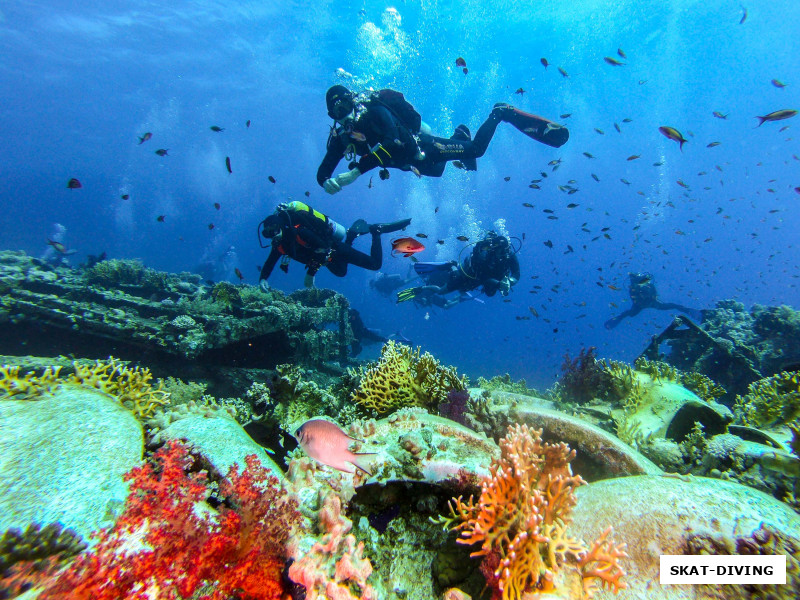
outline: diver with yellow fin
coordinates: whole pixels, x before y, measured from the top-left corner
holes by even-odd
[[[266,292],[269,288],[268,279],[278,260],[282,259],[280,270],[288,272],[290,258],[306,265],[307,272],[304,283],[306,287],[313,287],[316,272],[324,266],[337,277],[344,277],[350,264],[373,271],[380,270],[382,262],[381,234],[402,230],[410,224],[411,218],[390,223],[368,224],[364,219],[357,219],[348,230],[322,213],[299,201],[278,205],[274,214],[264,219],[259,225],[259,242],[262,248],[269,247],[261,242],[261,237],[271,240],[271,251],[261,270],[258,285]],[[356,238],[367,233],[373,236],[369,255],[351,247]]]
[[[500,122],[508,122],[529,137],[552,147],[559,147],[568,141],[569,131],[563,126],[538,116],[527,113],[504,103],[495,104],[489,116],[480,127],[473,138],[467,126],[460,124],[450,138],[434,136],[419,114],[399,91],[384,89],[368,94],[355,94],[342,85],[335,85],[326,92],[327,113],[334,121],[327,143],[326,153],[318,169],[317,181],[329,194],[335,194],[369,170],[380,167],[380,179],[388,179],[390,167],[413,172],[418,176],[441,177],[447,162],[458,160],[466,170],[477,170],[477,159],[483,156]],[[333,177],[333,172],[343,157],[349,161],[348,170]]]

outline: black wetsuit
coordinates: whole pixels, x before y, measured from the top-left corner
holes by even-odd
[[[382,250],[380,234],[373,233],[369,256],[352,248],[348,243],[334,240],[331,231],[308,211],[292,211],[287,222],[281,229],[281,233],[272,239],[271,251],[261,270],[260,279],[267,280],[280,257],[286,255],[307,266],[308,274],[314,276],[321,266],[326,266],[335,276],[342,277],[346,275],[349,263],[369,270],[379,270],[382,264]]]
[[[438,177],[442,175],[447,161],[457,160],[468,161],[483,156],[501,119],[493,113],[481,126],[472,140],[462,131],[457,131],[451,139],[424,134],[419,134],[419,144],[405,125],[385,106],[375,101],[366,102],[366,109],[359,114],[347,131],[341,127],[332,132],[325,156],[318,169],[317,180],[320,186],[333,175],[335,169],[350,147],[353,153],[359,157],[349,168],[356,168],[363,174],[376,167],[395,168],[408,171],[413,166],[423,175]],[[423,160],[415,159],[420,149],[426,154]],[[366,139],[358,141],[362,134]]]
[[[499,249],[487,238],[477,243],[470,254],[460,266],[454,260],[450,265],[449,271],[434,272],[427,276],[428,285],[422,287],[417,295],[421,303],[430,303],[442,307],[449,307],[459,301],[448,301],[444,295],[457,291],[464,294],[482,286],[482,292],[489,297],[494,296],[499,290],[504,279],[508,276],[510,287],[519,282],[520,272],[519,262],[515,253],[509,251],[508,246]]]
[[[363,344],[369,344],[384,343],[390,339],[382,335],[377,331],[368,328],[364,323],[359,313],[356,309],[351,308],[347,311],[354,338],[351,344],[351,355],[355,357],[359,355],[363,348]]]
[[[650,274],[630,274],[629,294],[632,302],[632,306],[620,314],[605,322],[604,327],[613,330],[623,319],[635,316],[645,309],[650,308],[658,310],[676,310],[693,317],[699,315],[700,311],[672,302],[662,302],[658,300],[656,287]]]

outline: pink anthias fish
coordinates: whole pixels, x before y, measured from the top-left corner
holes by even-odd
[[[336,424],[326,420],[314,418],[308,421],[299,427],[295,433],[295,437],[303,450],[307,455],[318,462],[347,473],[355,473],[356,467],[371,477],[372,473],[359,463],[377,455],[372,453],[354,453],[349,450],[350,441],[361,441],[349,436]]]

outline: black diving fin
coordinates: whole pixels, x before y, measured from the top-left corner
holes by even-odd
[[[503,112],[502,120],[510,124],[529,137],[541,143],[557,148],[565,144],[569,138],[569,130],[564,126],[539,116],[528,113],[508,105],[508,109]]]
[[[421,287],[416,287],[403,290],[397,293],[397,303],[413,300],[421,289]]]

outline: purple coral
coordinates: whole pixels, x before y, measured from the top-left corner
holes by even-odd
[[[438,408],[439,415],[463,425],[466,425],[465,415],[467,408],[467,404],[470,399],[470,393],[466,390],[461,390],[451,389],[448,393],[447,398],[441,403]]]
[[[607,391],[608,383],[606,375],[596,358],[594,346],[587,349],[582,347],[577,358],[573,359],[566,352],[561,369],[563,373],[560,383],[564,399],[582,404],[586,403],[598,396],[602,397]]]

